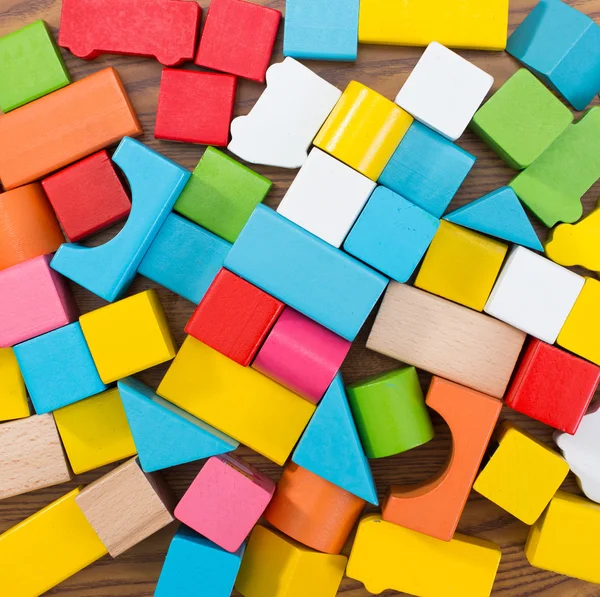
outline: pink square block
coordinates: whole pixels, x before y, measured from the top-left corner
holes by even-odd
[[[321,400],[340,368],[350,348],[351,343],[291,308],[286,307],[259,352],[252,366],[259,371],[315,404]]]
[[[229,552],[235,552],[241,545],[261,516],[272,498],[276,485],[271,479],[237,457],[229,455],[222,455],[209,458],[175,509],[175,517],[182,522]]]
[[[66,281],[62,276],[50,268],[51,254],[37,257],[0,271],[0,348],[10,347],[58,328],[77,320],[79,313]]]

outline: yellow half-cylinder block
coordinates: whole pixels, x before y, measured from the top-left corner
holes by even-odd
[[[389,589],[423,597],[488,597],[492,589],[501,557],[501,549],[492,542],[466,536],[456,533],[450,542],[443,541],[382,520],[380,514],[372,514],[363,517],[360,522],[346,572],[347,576],[363,583],[369,592],[377,594]]]
[[[394,103],[371,89],[355,81],[351,81],[314,140],[314,145],[373,180],[377,180],[414,120],[411,116]]]
[[[0,592],[7,597],[33,597],[44,593],[100,558],[108,552],[76,503],[74,498],[81,492],[79,487],[65,495],[4,533],[0,537]]]
[[[0,421],[6,421],[28,417],[31,414],[29,406],[24,382],[21,374],[20,369],[12,348],[0,348]]]
[[[284,464],[315,410],[315,405],[307,401],[253,369],[239,365],[206,345],[188,336],[159,386],[157,394],[230,436],[280,465]]]
[[[360,0],[359,33],[359,42],[364,43],[416,46],[425,46],[434,41],[453,48],[492,50],[504,50],[507,44],[508,26],[509,0]]]

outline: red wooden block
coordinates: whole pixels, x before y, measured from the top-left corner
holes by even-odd
[[[250,364],[270,330],[283,310],[283,304],[263,291],[225,269],[221,269],[185,328],[186,333],[192,336],[245,367]]]
[[[75,242],[104,228],[127,216],[131,209],[131,203],[118,177],[111,160],[106,151],[101,151],[64,169],[42,181],[42,185],[68,239]]]
[[[236,78],[230,75],[184,70],[163,69],[161,80],[154,137],[158,139],[218,146],[227,146],[229,138],[229,129],[232,118],[236,87]]]
[[[58,43],[76,56],[85,59],[93,59],[105,53],[154,57],[165,66],[175,66],[187,60],[193,59],[196,46],[201,13],[201,8],[196,2],[177,0],[63,0]]]
[[[571,434],[575,433],[592,399],[600,381],[600,367],[536,339],[532,339],[528,345],[505,398],[506,404],[513,409],[550,426]]]
[[[264,82],[266,70],[269,65],[277,32],[282,14],[277,10],[239,0],[212,0],[208,12],[195,62],[198,65],[229,73],[259,82]]]

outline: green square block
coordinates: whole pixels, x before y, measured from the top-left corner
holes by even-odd
[[[529,166],[544,152],[573,121],[573,113],[527,69],[520,69],[479,109],[470,125],[471,129],[483,139],[504,161],[509,167],[520,170]]]
[[[231,243],[234,243],[256,206],[262,202],[272,186],[272,182],[213,147],[208,147],[175,205],[175,211]]]
[[[67,85],[72,81],[70,75],[50,30],[44,22],[40,20],[0,38],[0,109],[5,113],[37,99]]]

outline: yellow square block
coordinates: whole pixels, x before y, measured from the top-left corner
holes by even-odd
[[[12,348],[0,348],[0,421],[6,421],[28,417],[31,414],[24,382],[14,352]]]
[[[471,49],[494,50],[504,50],[507,43],[509,7],[509,0],[360,0],[359,33],[359,42],[366,43],[417,46],[427,46],[431,41],[436,41],[448,47]]]
[[[413,118],[393,102],[367,87],[355,81],[351,81],[314,140],[314,145],[376,182],[412,123]]]
[[[131,433],[126,415],[118,390],[114,388],[92,397],[61,408],[53,413],[62,441],[74,473],[80,474],[137,454],[136,447]]]
[[[172,359],[175,355],[176,349],[164,312],[155,291],[147,290],[81,316],[80,321],[81,327],[100,376],[104,383],[110,383]]]
[[[498,430],[498,447],[475,481],[474,489],[479,493],[528,525],[532,525],[540,516],[564,480],[569,471],[568,463],[557,453],[511,423],[505,421]]]
[[[315,410],[315,405],[304,399],[251,368],[240,365],[192,337],[188,336],[157,390],[157,394],[280,465],[284,464]]]
[[[483,310],[500,270],[508,248],[506,244],[455,224],[442,220],[439,228],[428,250],[415,282],[416,287],[479,311]]]
[[[4,533],[0,537],[0,592],[5,597],[30,597],[42,594],[97,560],[108,552],[76,503],[74,498],[81,492],[79,487],[65,495]]]

